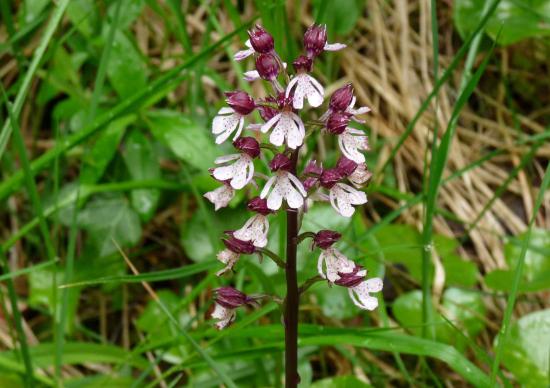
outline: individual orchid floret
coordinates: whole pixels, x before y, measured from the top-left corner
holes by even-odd
[[[260,198],[267,198],[267,207],[272,210],[277,210],[281,207],[283,199],[287,202],[288,208],[297,209],[301,207],[307,194],[302,184],[298,178],[288,171],[291,169],[292,164],[289,158],[282,154],[277,154],[269,164],[271,171],[275,173],[267,182],[261,193]]]
[[[336,167],[336,169],[340,172],[343,177],[348,177],[352,175],[356,170],[358,168],[358,164],[355,162],[349,159],[344,156],[341,156],[337,162]]]
[[[270,81],[274,81],[277,77],[280,70],[280,66],[278,61],[274,55],[270,54],[260,54],[256,59],[256,69],[260,77],[265,80]]]
[[[267,244],[267,239],[269,228],[269,223],[266,216],[274,211],[267,207],[267,200],[257,197],[248,202],[248,209],[258,213],[246,221],[242,228],[234,232],[234,236],[239,239],[245,241],[251,241],[256,248],[264,248]]]
[[[245,43],[247,49],[237,52],[234,56],[234,60],[240,61],[256,53],[269,53],[273,52],[274,48],[274,42],[273,38],[263,27],[258,24],[257,23],[254,29],[248,31],[249,39]]]
[[[347,113],[343,112],[332,112],[328,117],[326,124],[326,128],[328,132],[334,135],[339,135],[343,133],[346,129],[351,119],[351,115]]]
[[[367,107],[354,108],[356,102],[356,98],[353,93],[354,91],[352,85],[348,83],[334,92],[330,98],[329,109],[319,118],[323,121],[332,114],[336,112],[347,114],[350,119],[363,124],[366,121],[357,118],[358,115],[367,114],[371,109]]]
[[[315,235],[314,240],[314,246],[321,248],[322,252],[318,260],[318,271],[320,276],[332,283],[340,279],[342,273],[349,273],[353,271],[355,267],[355,263],[350,260],[339,251],[331,246],[339,240],[341,236],[339,233],[328,230],[322,230]]]
[[[305,179],[303,179],[303,185],[306,191],[308,192],[316,186],[317,186],[320,180],[320,176],[322,175],[323,171],[323,167],[314,160],[309,162],[303,172]]]
[[[352,174],[348,175],[348,180],[357,188],[364,186],[372,176],[372,173],[368,169],[366,163],[362,163],[357,165],[357,167]]]
[[[354,90],[352,85],[353,84],[349,83],[336,90],[332,95],[329,101],[329,109],[333,112],[345,112],[350,105],[354,97]]]
[[[317,232],[313,238],[313,243],[314,247],[318,247],[321,249],[325,250],[330,248],[337,242],[341,239],[341,234],[335,231],[329,230],[321,230]]]
[[[293,93],[292,99],[294,109],[303,109],[303,102],[304,98],[307,98],[309,104],[313,107],[318,107],[323,103],[324,95],[324,89],[322,85],[307,73],[312,70],[312,62],[311,58],[301,56],[293,62],[297,74],[292,78],[287,87],[285,94],[287,98]]]
[[[339,279],[334,282],[337,285],[342,286],[347,288],[351,299],[356,306],[362,309],[372,311],[378,306],[378,299],[369,294],[381,291],[383,287],[383,283],[382,279],[378,278],[365,279],[367,271],[360,266],[357,265],[352,272],[344,273],[339,273]]]
[[[222,240],[226,248],[218,253],[217,258],[221,262],[226,265],[223,269],[217,272],[216,275],[219,276],[231,270],[239,259],[241,254],[251,254],[256,252],[256,248],[251,241],[244,241],[239,239],[235,237],[233,231],[228,231],[224,233],[226,233],[228,237]]]
[[[211,317],[218,320],[216,327],[220,330],[229,326],[235,319],[236,315],[235,310],[240,307],[246,305],[254,305],[257,303],[255,299],[232,287],[221,287],[215,290],[216,294],[214,299],[215,303],[215,308],[211,315]]]
[[[303,144],[305,136],[305,128],[303,123],[299,116],[295,113],[294,113],[290,104],[290,100],[286,99],[283,103],[281,111],[269,119],[266,123],[262,125],[261,130],[264,133],[268,132],[271,128],[272,131],[269,138],[270,143],[276,146],[280,146],[286,141],[287,146],[292,149],[295,149]]]
[[[260,154],[260,147],[258,142],[252,137],[244,137],[238,139],[233,143],[236,149],[240,150],[242,153],[228,155],[220,157],[215,160],[215,164],[222,164],[222,166],[215,168],[212,173],[215,179],[223,181],[230,181],[230,185],[235,189],[241,189],[252,180],[254,173],[254,166],[253,159]],[[233,162],[232,165],[228,163]]]
[[[351,217],[355,211],[354,205],[361,205],[367,203],[367,198],[365,193],[357,190],[351,186],[339,181],[346,177],[341,170],[337,168],[324,170],[324,171],[320,179],[320,185],[329,190],[329,199],[332,206],[338,213],[345,217]]]
[[[369,150],[368,138],[363,131],[353,128],[348,127],[342,134],[338,135],[338,143],[341,151],[347,158],[352,160],[357,163],[365,163],[365,157],[361,151],[365,151]]]
[[[304,47],[309,58],[313,58],[319,55],[324,51],[337,51],[342,49],[346,47],[346,45],[341,43],[327,44],[327,38],[326,25],[311,25],[306,31],[304,35]]]
[[[223,185],[219,187],[212,191],[205,193],[204,196],[206,198],[215,206],[215,211],[220,209],[226,207],[233,198],[235,194],[235,191],[228,182],[223,182]]]
[[[224,107],[219,110],[217,116],[213,119],[212,130],[213,134],[217,135],[215,143],[220,144],[224,142],[235,132],[237,132],[232,140],[236,140],[241,134],[244,124],[244,117],[250,114],[255,108],[255,101],[245,92],[241,91],[225,92],[227,102],[230,107]]]
[[[312,161],[309,161],[305,168],[303,172],[304,175],[309,176],[316,177],[320,177],[323,172],[323,168],[322,165],[315,160],[310,160]]]

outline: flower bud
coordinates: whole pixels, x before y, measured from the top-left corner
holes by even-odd
[[[347,288],[353,288],[361,283],[365,280],[366,272],[360,265],[356,265],[352,272],[346,273],[338,272],[339,278],[333,283]]]
[[[226,308],[233,309],[237,308],[243,305],[250,303],[253,300],[245,294],[238,290],[232,287],[221,287],[215,290],[216,294],[215,298],[215,302],[222,306]]]
[[[289,158],[283,154],[278,154],[270,161],[269,166],[272,172],[274,172],[279,170],[290,171],[292,165],[291,162]]]
[[[307,177],[302,183],[306,192],[308,192],[319,183],[319,178],[313,177]]]
[[[247,31],[250,38],[250,42],[255,51],[259,53],[269,53],[273,51],[274,47],[274,41],[272,36],[260,25],[257,23],[254,29]]]
[[[268,208],[267,205],[267,199],[263,199],[259,197],[254,198],[248,202],[247,206],[248,210],[264,215],[264,216],[274,212],[274,211]]]
[[[226,248],[235,253],[240,254],[250,254],[255,253],[256,249],[252,241],[244,241],[237,238],[233,236],[234,231],[226,231],[225,234],[227,234],[229,237],[225,239],[222,239],[222,241],[226,247]]]
[[[312,70],[312,66],[313,64],[312,59],[305,56],[301,55],[293,62],[294,69],[298,72],[309,72]]]
[[[256,59],[256,68],[261,78],[268,81],[272,81],[278,76],[280,68],[279,64],[277,60],[273,55],[269,54],[260,54]]]
[[[321,230],[315,234],[314,239],[313,237],[314,242],[314,246],[318,247],[322,249],[328,249],[341,238],[341,234],[337,232],[329,230]]]
[[[318,55],[324,51],[325,45],[327,41],[326,25],[311,25],[306,31],[304,35],[304,47],[307,53],[307,56],[311,58]]]
[[[332,188],[335,184],[343,178],[342,174],[341,173],[337,168],[332,168],[334,169],[328,169],[324,170],[320,178],[320,182],[322,186],[328,189]]]
[[[353,98],[353,86],[349,83],[348,83],[334,92],[330,98],[329,107],[332,111],[344,112],[350,105]]]
[[[311,160],[307,165],[303,172],[304,175],[313,176],[319,176],[323,173],[323,169],[321,165],[319,164],[314,160]]]
[[[226,103],[238,113],[242,115],[248,115],[254,110],[256,105],[254,101],[246,92],[242,91],[234,91],[225,93],[226,97]]]
[[[247,154],[252,158],[259,156],[260,152],[260,146],[257,140],[252,137],[241,137],[233,142],[234,147],[242,152]]]
[[[345,130],[350,120],[350,115],[346,113],[342,112],[332,112],[328,118],[326,125],[326,127],[329,133],[336,135],[342,134]]]
[[[341,156],[337,163],[336,168],[341,174],[344,178],[349,176],[357,169],[358,165],[357,163],[349,159],[344,156]]]

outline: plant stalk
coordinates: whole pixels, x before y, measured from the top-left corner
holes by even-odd
[[[285,300],[285,311],[284,315],[285,333],[285,383],[287,388],[296,388],[300,380],[297,369],[298,363],[298,321],[299,299],[299,292],[297,278],[296,262],[298,238],[298,212],[294,209],[287,209],[287,227],[286,276],[287,292]],[[291,173],[296,175],[296,168],[299,148],[292,153],[291,159],[292,165]]]

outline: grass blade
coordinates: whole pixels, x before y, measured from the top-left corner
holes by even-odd
[[[545,195],[550,184],[550,163],[547,168],[537,196],[531,217],[518,261],[514,271],[514,277],[509,296],[508,297],[507,304],[500,330],[499,331],[498,342],[495,351],[495,356],[491,370],[491,385],[494,385],[499,366],[500,360],[507,338],[511,319],[525,262],[525,259],[530,241],[533,226]]]
[[[15,100],[13,109],[15,119],[17,120],[20,113],[32,79],[39,66],[48,45],[69,3],[69,0],[61,0],[57,3],[53,3],[58,7],[53,11],[53,14],[43,34],[42,39],[35,52],[33,58],[20,87]],[[12,128],[7,121],[0,132],[0,158],[2,157],[10,137]]]

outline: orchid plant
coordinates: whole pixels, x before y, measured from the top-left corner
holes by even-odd
[[[337,213],[344,217],[352,217],[355,207],[367,203],[366,194],[358,189],[372,177],[366,166],[363,152],[369,149],[368,139],[364,132],[349,126],[350,121],[363,123],[359,116],[368,113],[370,109],[366,107],[355,108],[356,99],[352,85],[348,84],[335,91],[330,98],[327,110],[309,121],[303,120],[306,102],[312,108],[320,108],[325,98],[324,87],[311,75],[314,61],[323,51],[336,51],[347,47],[341,43],[327,44],[326,26],[314,25],[308,28],[304,35],[304,53],[292,62],[295,72],[292,76],[288,74],[287,67],[275,50],[273,37],[259,24],[249,32],[246,49],[235,54],[236,61],[254,56],[256,69],[245,73],[244,79],[250,81],[263,79],[271,86],[267,98],[255,99],[243,91],[225,92],[227,106],[220,109],[212,124],[212,130],[218,145],[231,138],[237,153],[217,158],[211,174],[222,186],[204,195],[218,210],[228,205],[237,190],[250,186],[252,191],[258,188],[255,178],[267,180],[258,195],[248,202],[248,209],[255,213],[240,229],[226,232],[223,241],[226,248],[217,254],[217,259],[225,265],[216,275],[220,276],[232,272],[241,255],[263,254],[273,259],[286,274],[287,294],[282,302],[285,331],[286,386],[293,387],[300,381],[297,372],[297,341],[299,296],[313,283],[324,280],[329,284],[348,288],[351,301],[360,309],[373,310],[378,306],[378,299],[370,294],[382,291],[382,280],[378,278],[366,279],[367,271],[344,255],[334,246],[342,236],[336,231],[324,230],[299,234],[301,217],[317,201],[328,201]],[[260,296],[249,296],[231,287],[222,287],[216,290],[215,308],[212,314],[219,329],[225,328],[235,320],[237,307],[258,305]],[[334,167],[326,168],[316,160],[301,161],[305,138],[318,129],[329,136],[336,136],[342,154]],[[321,252],[317,264],[319,275],[298,286],[296,268],[297,245],[308,238],[312,238],[312,249],[318,248]],[[286,260],[267,249],[269,226],[269,216],[280,211],[286,211],[287,225]],[[268,166],[272,173],[271,178],[256,172],[254,162],[260,158],[269,161]],[[249,123],[255,110],[264,123]],[[262,142],[263,134],[269,134],[266,142]],[[243,136],[243,130],[250,131],[250,136]],[[305,165],[300,174],[297,168]]]

